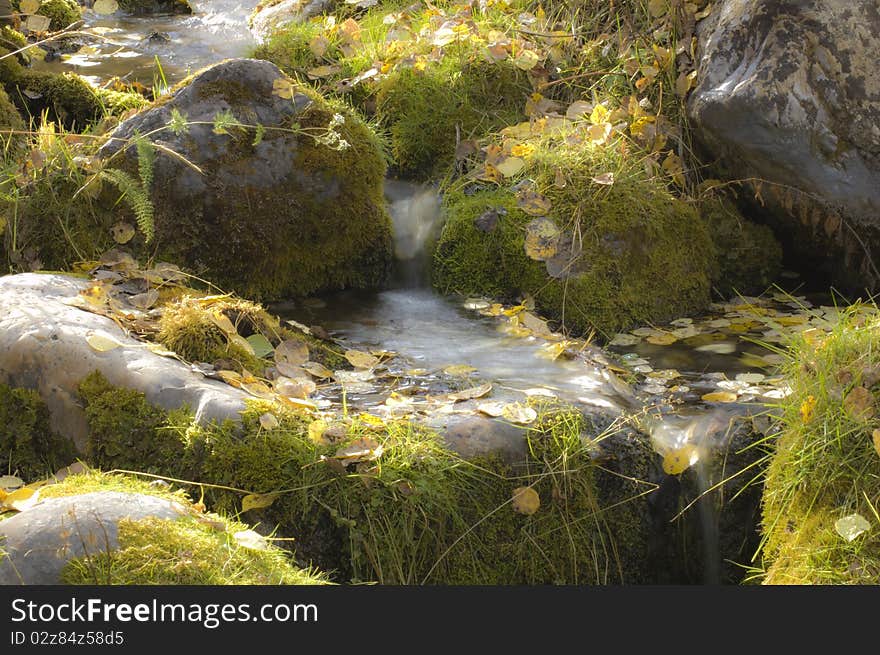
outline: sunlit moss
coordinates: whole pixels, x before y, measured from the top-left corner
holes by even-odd
[[[762,570],[758,578],[766,584],[880,584],[880,516],[880,455],[871,439],[880,426],[880,384],[880,320],[874,307],[856,305],[846,310],[837,328],[829,336],[817,339],[808,334],[795,340],[785,370],[793,392],[782,401],[783,427],[773,450],[764,488]],[[849,542],[835,530],[836,520],[857,513],[869,522],[871,529]],[[867,402],[849,406],[847,398],[857,388],[868,389]],[[860,417],[856,409],[864,406],[874,408]]]
[[[93,452],[103,452],[99,462],[104,468],[148,469],[156,473],[260,493],[279,492],[272,506],[243,515],[278,529],[278,534],[295,536],[298,556],[335,572],[337,580],[373,580],[385,583],[422,584],[608,583],[643,580],[647,575],[647,545],[643,526],[645,506],[638,501],[615,503],[637,496],[637,480],[606,498],[598,489],[593,455],[597,445],[582,434],[591,430],[577,412],[563,407],[541,407],[541,419],[527,434],[532,455],[519,467],[492,459],[469,463],[446,448],[439,434],[403,420],[378,427],[354,418],[339,441],[318,443],[308,438],[309,417],[265,402],[255,402],[243,414],[241,431],[215,426],[198,427],[178,413],[152,430],[159,439],[142,439],[160,449],[156,457],[137,449],[122,448],[111,458],[100,444],[126,441],[124,426],[114,433],[119,391],[105,386],[99,393],[82,389],[91,423],[102,428],[91,435]],[[352,464],[342,475],[322,460],[353,439],[368,439],[384,448],[379,459]],[[533,484],[541,499],[541,509],[531,517],[515,513],[509,503],[514,488]],[[243,494],[205,486],[206,499],[218,512],[238,512]],[[184,451],[177,458],[165,458],[160,450],[175,437]],[[262,428],[258,417],[268,410],[276,416],[280,426],[268,431]],[[126,414],[152,411],[126,406]]]

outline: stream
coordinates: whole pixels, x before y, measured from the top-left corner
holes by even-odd
[[[757,342],[780,344],[788,328],[822,327],[833,322],[836,308],[779,292],[760,298],[741,298],[715,304],[706,316],[679,319],[666,326],[647,326],[616,336],[604,350],[580,340],[566,340],[565,357],[553,349],[563,336],[518,332],[492,299],[444,297],[433,291],[428,282],[428,253],[443,219],[439,199],[433,187],[388,179],[385,190],[394,224],[397,264],[393,278],[387,289],[375,293],[349,292],[277,304],[271,309],[285,318],[310,326],[319,325],[346,348],[387,355],[376,373],[320,386],[317,398],[327,404],[340,400],[364,411],[393,413],[394,406],[422,407],[425,420],[442,423],[457,414],[475,415],[479,400],[440,405],[430,403],[432,396],[492,383],[491,400],[500,404],[525,402],[531,396],[553,396],[586,409],[613,414],[640,413],[639,427],[650,434],[660,454],[694,445],[691,466],[722,443],[731,416],[764,411],[763,404],[786,395],[785,383],[772,373],[781,358]],[[96,38],[77,53],[36,64],[49,70],[78,72],[97,86],[116,76],[150,86],[159,75],[157,61],[169,86],[191,71],[226,58],[247,55],[255,43],[244,22],[257,0],[196,0],[194,16],[98,16],[86,10],[84,30]],[[707,546],[706,579],[717,579],[718,556],[708,552],[717,539],[709,502],[699,506]],[[698,465],[697,476],[704,488],[711,483]],[[628,377],[637,381],[631,385],[622,381]]]

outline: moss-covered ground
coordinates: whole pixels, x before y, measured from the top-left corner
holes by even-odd
[[[781,404],[784,425],[772,452],[763,495],[763,539],[759,571],[755,578],[766,584],[877,584],[880,580],[880,387],[880,319],[874,306],[856,305],[845,310],[837,328],[827,336],[810,331],[794,341],[786,369],[793,391]],[[849,522],[861,529],[846,528]]]

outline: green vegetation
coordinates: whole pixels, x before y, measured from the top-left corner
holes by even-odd
[[[81,10],[79,4],[74,0],[41,0],[40,6],[36,13],[50,19],[49,31],[58,31],[66,28],[81,19]],[[14,10],[19,11],[20,0],[12,0],[11,5]]]
[[[251,510],[244,515],[265,525],[278,525],[279,534],[296,538],[298,556],[333,571],[338,580],[374,580],[385,583],[583,583],[638,582],[646,573],[643,501],[633,500],[649,487],[631,480],[615,486],[615,498],[603,497],[595,480],[602,475],[591,457],[600,442],[582,436],[596,431],[579,413],[559,406],[539,406],[541,418],[526,434],[531,455],[521,467],[494,460],[465,461],[447,449],[437,434],[405,421],[379,422],[354,416],[339,424],[342,430],[316,430],[310,417],[260,400],[248,407],[240,430],[231,424],[199,427],[181,411],[154,422],[162,413],[148,406],[139,394],[112,387],[95,374],[81,388],[89,420],[91,461],[105,469],[133,469],[204,483],[206,501],[219,512],[237,513],[245,493],[275,494],[267,508]],[[515,512],[512,501],[513,489],[531,486],[540,497],[540,509],[530,515]],[[140,433],[133,445],[127,416],[149,416],[146,433]],[[271,411],[280,424],[270,431],[261,427],[259,416]]]
[[[50,427],[48,409],[36,391],[10,387],[5,384],[0,384],[0,450],[3,460],[0,464],[0,474],[15,474],[25,479],[39,479],[74,460],[75,449],[71,441],[54,433]]]
[[[145,15],[170,13],[177,14],[192,14],[192,9],[187,0],[118,0],[119,8],[124,12],[134,15]]]
[[[782,403],[783,423],[767,473],[763,497],[763,537],[761,581],[767,584],[878,584],[880,578],[880,398],[880,319],[874,306],[855,305],[843,311],[839,325],[827,337],[810,330],[795,340],[785,369],[793,391]],[[858,514],[866,530],[857,536],[845,530],[846,518]]]
[[[62,572],[62,581],[66,584],[177,584],[188,585],[253,584],[325,584],[326,578],[312,570],[302,570],[291,562],[288,553],[272,545],[266,550],[254,550],[239,546],[232,535],[249,528],[245,524],[213,514],[200,513],[182,490],[166,490],[131,476],[90,471],[80,474],[67,476],[62,482],[40,487],[41,498],[53,498],[109,491],[143,494],[165,498],[179,503],[192,511],[176,520],[152,518],[138,521],[123,519],[119,524],[119,549],[71,560]]]

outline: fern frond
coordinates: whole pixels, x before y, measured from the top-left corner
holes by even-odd
[[[115,185],[119,190],[123,198],[133,211],[139,228],[144,235],[147,243],[151,242],[155,235],[154,208],[149,193],[131,174],[119,169],[108,168],[100,171],[101,177]]]
[[[144,191],[149,191],[151,187],[153,179],[153,168],[155,160],[155,148],[152,142],[140,135],[136,133],[133,139],[136,147],[137,156],[138,162],[139,174]]]

